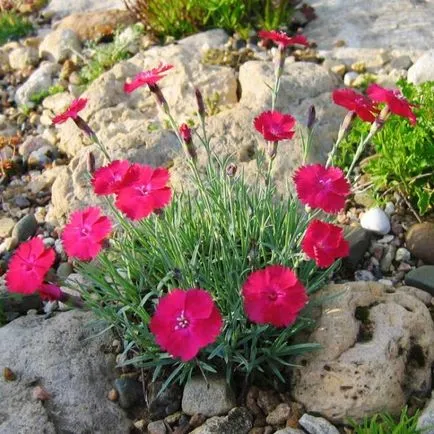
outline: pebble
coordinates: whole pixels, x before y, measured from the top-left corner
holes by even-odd
[[[163,420],[158,420],[160,421],[155,421],[148,424],[147,428],[148,432],[148,434],[165,434],[167,433],[167,429],[165,424]]]
[[[380,283],[386,286],[393,286],[393,282],[391,280],[387,279],[380,279],[379,278],[378,283]]]
[[[301,430],[294,428],[289,427],[282,429],[275,432],[274,434],[305,434],[305,432]]]
[[[272,390],[259,390],[258,394],[257,403],[259,407],[264,413],[266,416],[272,412],[280,403],[280,400],[277,393]]]
[[[18,246],[19,242],[17,238],[15,237],[7,237],[0,245],[0,254],[4,254],[5,252],[9,252]]]
[[[107,396],[110,401],[117,401],[119,395],[116,389],[111,389],[108,393],[108,395]]]
[[[434,223],[428,222],[423,223],[419,223],[412,226],[407,233],[406,238],[406,245],[408,249],[416,258],[421,259],[428,264],[434,264]]]
[[[43,242],[45,246],[50,247],[54,246],[56,240],[54,238],[50,237],[43,239]]]
[[[32,214],[28,214],[19,220],[16,224],[12,232],[12,237],[17,238],[19,242],[25,241],[29,238],[33,236],[36,232],[38,224],[34,215]]]
[[[360,263],[369,247],[371,238],[371,233],[367,231],[360,226],[352,227],[354,226],[345,226],[345,238],[349,244],[349,256],[344,259],[345,264],[350,267],[354,269]]]
[[[376,207],[370,209],[361,216],[360,223],[363,228],[370,231],[380,235],[384,235],[388,234],[391,228],[389,217],[387,215],[381,208]]]
[[[114,387],[119,395],[119,406],[124,409],[127,409],[132,407],[143,399],[143,389],[141,383],[134,379],[130,378],[117,378],[114,382]]]
[[[405,278],[405,282],[407,285],[415,287],[424,290],[428,292],[434,297],[434,265],[425,265],[414,269],[407,274]]]
[[[339,65],[335,65],[330,68],[331,71],[340,76],[343,77],[346,71],[346,65],[344,64],[337,64]]]
[[[394,259],[395,258],[396,248],[394,245],[390,244],[386,247],[385,253],[382,259],[381,258],[380,267],[382,272],[386,273],[390,271],[391,270],[391,266]]]
[[[335,427],[329,422],[325,419],[321,417],[315,417],[310,415],[306,413],[300,418],[299,423],[309,434],[339,434],[339,432],[336,427]]]
[[[391,235],[387,235],[382,238],[378,240],[378,243],[384,244],[388,244],[392,243],[395,237],[394,236],[394,235],[389,234]]]
[[[397,249],[395,256],[395,261],[400,262],[406,262],[410,260],[411,259],[411,255],[410,251],[403,247],[401,247]]]
[[[266,420],[267,424],[277,426],[275,425],[280,425],[285,423],[285,421],[289,418],[291,411],[291,410],[290,406],[286,403],[281,403],[271,412],[270,412],[266,418]]]
[[[69,275],[73,273],[73,268],[71,264],[67,262],[64,262],[60,263],[57,269],[56,274],[59,278],[63,280],[67,278]]]
[[[359,270],[354,273],[354,277],[356,281],[375,281],[376,279],[375,277],[370,271],[366,270]]]
[[[393,202],[387,202],[385,206],[384,211],[388,216],[390,216],[395,213],[395,206]]]
[[[344,74],[344,82],[345,86],[350,87],[351,87],[359,75],[359,74],[353,71],[351,71]]]
[[[15,225],[15,221],[12,219],[8,217],[4,217],[0,219],[0,236],[1,238],[8,237],[11,233]]]

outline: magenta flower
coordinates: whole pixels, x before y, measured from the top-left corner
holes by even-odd
[[[30,294],[36,292],[43,282],[45,275],[53,264],[55,259],[55,254],[53,249],[45,247],[43,241],[39,238],[33,238],[21,244],[15,252],[10,261],[8,271],[6,275],[6,286],[10,292],[25,294]]]
[[[307,303],[308,299],[305,288],[299,281],[294,273],[290,268],[279,265],[273,265],[251,273],[244,284],[242,290],[242,294],[244,298],[244,306],[247,316],[250,321],[260,324],[271,324],[277,327],[287,327],[295,321],[299,313]]]
[[[160,299],[154,315],[151,320],[149,326],[158,345],[174,357],[180,357],[183,362],[193,359],[201,349],[214,342],[217,338],[221,331],[223,323],[222,317],[210,294],[202,289],[190,289],[186,291],[179,289],[175,289]]]
[[[298,45],[309,46],[309,43],[304,35],[297,35],[293,37],[288,36],[285,32],[273,30],[274,31],[265,31],[263,30],[258,33],[259,38],[271,40],[282,48],[286,48],[287,46]]]
[[[133,80],[129,83],[124,83],[124,92],[129,93],[133,92],[136,89],[145,85],[151,86],[154,85],[163,78],[166,76],[163,73],[174,67],[173,65],[165,64],[167,65],[160,64],[159,66],[150,70],[142,72],[136,75]]]
[[[294,180],[299,200],[304,204],[314,208],[318,208],[328,213],[336,213],[344,208],[346,198],[350,193],[350,184],[345,178],[343,171],[336,167],[331,167],[327,168],[320,164],[313,164],[311,165],[303,166],[298,169],[294,175]]]
[[[79,98],[74,100],[70,105],[66,111],[56,116],[52,120],[52,124],[61,124],[67,121],[68,119],[77,120],[79,112],[83,110],[86,106],[88,100],[83,98]]]
[[[342,106],[350,111],[354,111],[362,120],[370,123],[374,122],[379,112],[374,103],[367,97],[351,89],[336,89],[333,93],[332,97],[335,104]]]
[[[131,166],[131,162],[124,160],[116,160],[105,166],[100,168],[93,173],[92,183],[95,194],[100,195],[104,195],[117,194],[124,184],[124,178]]]
[[[83,261],[90,260],[96,257],[102,249],[103,243],[110,233],[112,229],[111,221],[105,216],[101,215],[101,209],[97,207],[93,207],[78,211],[72,213],[69,223],[65,227],[62,234],[62,240],[65,250],[68,256],[75,257]]]
[[[38,288],[38,292],[40,296],[41,299],[45,301],[60,301],[64,298],[64,294],[60,287],[56,286],[58,285],[44,283]]]
[[[254,125],[257,131],[261,133],[265,140],[274,142],[292,139],[295,133],[294,126],[295,128],[295,118],[288,114],[283,114],[277,111],[267,111],[262,113],[254,119]]]
[[[132,220],[136,220],[144,218],[148,216],[157,209],[165,207],[171,201],[171,190],[168,185],[169,179],[169,173],[167,169],[163,168],[151,168],[153,167],[137,164],[133,164],[126,174],[124,178],[125,187],[121,188],[117,195],[116,206]]]
[[[344,233],[343,228],[318,220],[313,220],[308,227],[302,242],[302,249],[309,258],[313,259],[318,267],[326,268],[332,265],[336,259],[345,257],[349,255],[349,244],[344,238]]]
[[[402,117],[408,118],[412,126],[416,124],[416,116],[411,109],[411,105],[398,89],[390,89],[384,88],[376,84],[372,84],[367,88],[367,93],[372,100],[379,103],[385,103],[389,108],[390,112]]]

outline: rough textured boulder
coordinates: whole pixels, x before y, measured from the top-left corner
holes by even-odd
[[[109,332],[93,338],[103,328],[88,324],[95,319],[91,313],[70,311],[47,319],[42,316],[33,315],[20,317],[0,329],[0,368],[9,367],[16,376],[16,381],[0,381],[0,432],[4,434],[59,433],[105,433],[121,434],[129,432],[130,421],[118,406],[107,399],[114,373],[115,360],[113,354],[103,354],[102,347],[110,344],[113,339]],[[47,391],[50,397],[47,401],[38,400],[32,395],[38,385]]]
[[[411,393],[427,393],[431,388],[431,368],[434,358],[434,325],[429,311],[425,303],[430,304],[431,298],[425,292],[409,287],[395,289],[373,282],[358,282],[339,285],[331,285],[318,295],[324,300],[316,329],[309,340],[321,344],[322,349],[297,361],[302,367],[295,372],[292,390],[293,397],[304,405],[308,412],[317,412],[332,422],[343,423],[350,418],[359,419],[383,411],[398,415]]]

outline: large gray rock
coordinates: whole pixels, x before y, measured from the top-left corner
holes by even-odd
[[[46,90],[53,85],[53,78],[54,74],[58,71],[59,65],[49,62],[45,62],[40,65],[30,76],[25,83],[18,88],[15,95],[15,101],[17,105],[32,105],[30,98],[36,93]]]
[[[0,368],[9,367],[18,378],[13,382],[0,381],[0,433],[5,434],[31,434],[38,432],[49,434],[61,432],[80,433],[88,432],[121,434],[129,432],[130,421],[118,406],[107,399],[114,373],[115,360],[113,355],[103,353],[100,348],[111,343],[113,337],[109,332],[93,338],[103,327],[89,326],[89,322],[96,320],[92,314],[78,311],[69,311],[45,320],[42,316],[25,316],[17,319],[0,329]],[[42,402],[32,397],[32,392],[38,385],[47,391],[50,397],[46,402]]]
[[[420,416],[418,420],[417,427],[418,430],[425,434],[434,434],[434,393],[433,393],[430,400],[427,404]]]
[[[58,29],[46,35],[39,47],[39,54],[41,58],[45,58],[53,62],[61,62],[67,59],[72,53],[81,51],[81,44],[75,32],[69,29]]]
[[[191,432],[191,434],[247,434],[252,427],[252,415],[245,407],[237,407],[230,411],[228,415],[224,417],[215,416],[210,418],[202,425]]]
[[[429,222],[413,224],[406,234],[406,245],[408,249],[416,258],[421,259],[428,264],[434,264],[434,223]]]
[[[434,81],[434,49],[431,49],[418,59],[415,64],[411,66],[408,72],[408,81],[415,84],[419,84],[430,81]]]
[[[324,302],[317,327],[308,340],[321,344],[321,350],[300,358],[297,362],[301,367],[294,372],[292,392],[294,398],[305,406],[307,411],[319,413],[331,422],[344,423],[350,418],[358,420],[383,411],[398,415],[411,393],[425,393],[431,389],[431,366],[434,359],[434,325],[428,308],[424,303],[427,299],[425,292],[412,288],[402,287],[396,290],[374,282],[357,282],[340,285],[330,285],[318,295]]]
[[[182,400],[182,411],[188,415],[201,414],[208,417],[221,415],[226,413],[236,406],[235,396],[224,378],[215,377],[209,376],[206,381],[202,376],[192,377],[185,385]]]
[[[432,42],[434,38],[434,3],[430,1],[362,0],[352,0],[351,5],[345,0],[326,1],[322,0],[313,0],[308,3],[314,7],[318,18],[309,23],[306,29],[307,36],[316,40],[320,48],[331,48],[336,40],[344,40],[348,46],[369,48],[379,46],[387,48],[418,49],[426,50],[432,48]]]

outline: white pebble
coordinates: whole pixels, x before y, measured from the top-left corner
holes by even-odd
[[[384,209],[385,213],[389,216],[391,216],[395,211],[395,204],[394,206],[393,202],[387,202]]]
[[[411,255],[410,251],[403,247],[401,247],[397,249],[395,256],[395,260],[398,262],[406,262],[410,260],[411,256]]]
[[[386,235],[390,231],[391,227],[389,218],[385,212],[380,208],[376,207],[370,209],[361,216],[360,222],[362,227],[367,230],[381,235]]]

